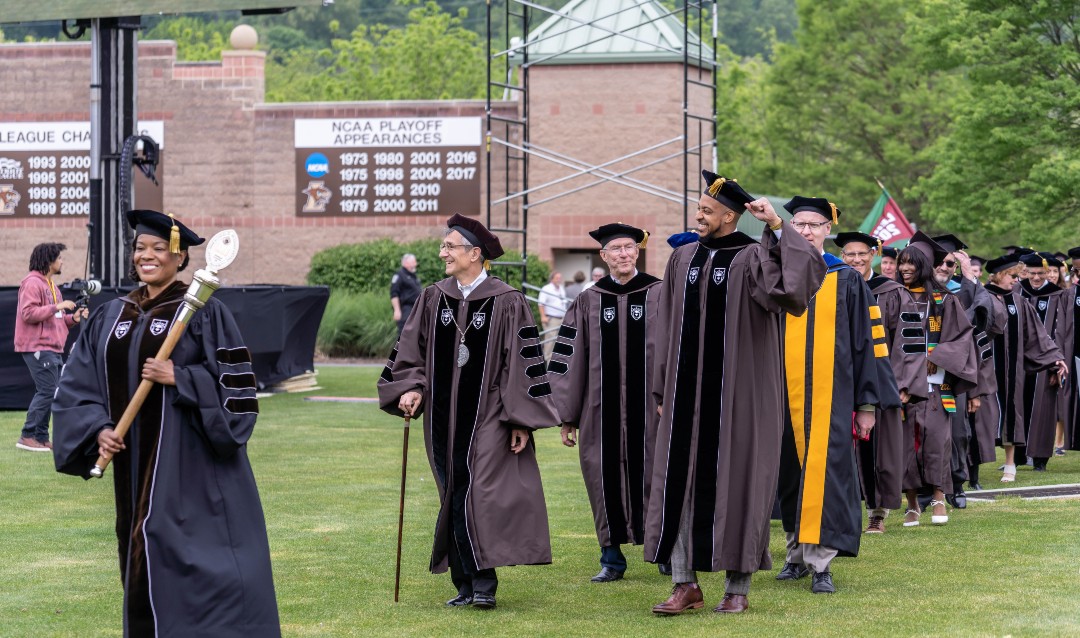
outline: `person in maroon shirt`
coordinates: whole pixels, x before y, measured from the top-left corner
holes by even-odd
[[[59,243],[41,243],[34,248],[30,258],[29,271],[20,284],[14,341],[15,351],[21,354],[34,380],[36,391],[28,410],[26,419],[20,438],[16,444],[16,448],[36,452],[49,452],[52,448],[49,438],[49,426],[51,415],[51,404],[63,363],[62,357],[70,326],[86,317],[88,312],[85,308],[77,310],[74,301],[63,300],[52,280],[54,276],[61,274],[63,259],[61,254],[67,247]]]

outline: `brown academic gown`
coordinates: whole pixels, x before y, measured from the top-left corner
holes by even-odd
[[[904,469],[904,447],[902,413],[900,406],[885,408],[877,407],[875,412],[876,420],[868,441],[856,440],[856,451],[860,472],[863,497],[868,509],[896,509],[900,507]],[[878,304],[871,310],[873,322],[885,329],[884,341],[887,357],[876,359],[880,366],[879,376],[891,378],[895,389],[895,377],[892,367],[892,359],[887,353],[888,344],[894,343],[902,285],[892,279],[877,274],[867,282]]]
[[[991,306],[987,316],[978,318],[974,335],[979,359],[977,387],[969,392],[969,397],[979,398],[980,406],[975,413],[967,415],[970,424],[972,441],[968,451],[968,463],[975,465],[994,461],[997,430],[1001,415],[998,393],[999,387],[994,354],[994,340],[1006,331],[1008,319],[1008,313],[1002,300],[991,292]]]
[[[1058,398],[1061,391],[1054,378],[1057,372],[1050,370],[1027,376],[1024,398],[1024,412],[1028,426],[1026,449],[1027,457],[1048,459],[1053,453],[1059,410],[1064,410]],[[1048,282],[1038,290],[1033,289],[1027,280],[1021,280],[1019,294],[1033,306],[1046,332],[1062,353],[1073,351],[1073,314],[1068,292]]]
[[[532,315],[523,294],[491,275],[464,300],[452,277],[425,288],[410,316],[378,384],[381,409],[402,417],[397,402],[406,391],[417,391],[423,395],[425,445],[442,504],[436,522],[430,569],[434,574],[447,571],[450,542],[456,542],[458,555],[468,572],[508,565],[551,563],[551,553],[546,507],[533,441],[518,455],[510,451],[511,427],[532,429],[556,426],[558,420]],[[460,327],[464,331],[469,360],[459,368]]]
[[[993,350],[998,389],[995,398],[1000,417],[996,427],[995,437],[999,445],[1024,445],[1028,439],[1024,409],[1025,388],[1030,376],[1052,367],[1054,362],[1062,359],[1061,351],[1047,334],[1032,304],[1026,303],[1017,290],[1006,290],[991,284],[985,287],[995,298],[1000,299],[1006,310],[1007,318],[1004,331],[993,339]]]
[[[952,438],[952,414],[956,413],[955,396],[974,387],[978,377],[978,366],[972,327],[959,300],[952,293],[920,293],[918,299],[907,289],[901,291],[901,301],[897,324],[896,339],[891,350],[898,389],[911,397],[905,407],[904,429],[906,469],[903,484],[905,490],[919,489],[925,486],[937,487],[947,494],[952,493],[953,485],[951,474]],[[927,372],[927,360],[946,372],[944,382],[929,384]]]
[[[1080,450],[1080,339],[1076,335],[1076,328],[1080,323],[1080,286],[1075,285],[1067,289],[1066,298],[1070,305],[1073,316],[1073,348],[1071,353],[1066,353],[1066,362],[1069,366],[1070,373],[1068,377],[1070,399],[1065,412],[1066,434],[1066,446],[1073,450]]]
[[[767,229],[760,244],[739,232],[678,247],[669,260],[661,291],[658,354],[652,393],[664,409],[658,428],[645,537],[645,560],[668,563],[685,508],[692,532],[687,540],[693,570],[751,572],[772,567],[768,550],[769,522],[776,496],[781,437],[784,420],[784,383],[781,344],[781,313],[801,314],[823,282],[826,268],[819,252],[785,221],[780,239]]]
[[[644,541],[644,513],[650,473],[656,422],[656,407],[651,390],[661,280],[641,272],[622,286],[608,276],[579,295],[566,312],[548,367],[548,376],[561,421],[579,427],[580,462],[601,548],[627,543],[640,544]]]

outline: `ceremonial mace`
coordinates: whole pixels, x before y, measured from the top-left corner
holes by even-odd
[[[403,520],[405,496],[407,461],[409,436],[411,416],[406,414],[404,426],[403,456],[402,467],[400,491],[397,547],[394,594],[394,602],[397,603],[399,599],[400,573],[401,565],[402,540],[403,530]]]
[[[217,276],[218,272],[231,264],[237,256],[239,245],[238,235],[235,230],[229,229],[217,233],[209,241],[205,249],[206,268],[196,271],[186,293],[179,313],[171,328],[167,337],[154,358],[159,361],[168,360],[191,318],[220,286],[220,281]],[[143,379],[114,429],[115,434],[122,438],[130,427],[154,384],[152,380]],[[112,457],[100,456],[90,472],[91,477],[101,478]]]

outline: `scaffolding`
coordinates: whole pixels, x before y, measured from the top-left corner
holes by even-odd
[[[689,228],[687,216],[691,201],[698,199],[700,170],[716,168],[716,112],[715,58],[718,24],[716,4],[713,0],[683,0],[670,10],[652,0],[573,0],[558,10],[527,0],[487,0],[488,79],[486,119],[487,225],[496,233],[515,236],[520,250],[515,257],[493,264],[520,269],[522,291],[526,290],[529,209],[607,182],[677,204],[683,212],[682,228]],[[683,81],[682,104],[682,134],[599,163],[585,161],[533,142],[530,133],[530,68],[570,57],[601,43],[608,47],[613,40],[641,49],[654,50],[668,61],[682,60]],[[635,177],[635,172],[682,158],[683,179],[681,193]],[[542,160],[564,167],[568,173],[543,183],[531,184],[529,174],[530,159]],[[492,110],[497,97],[518,102],[517,117],[497,114]],[[589,175],[593,180],[553,194],[540,192],[573,179]],[[631,167],[617,166],[658,151],[662,155]],[[599,14],[584,18],[573,11],[585,3],[595,3],[588,8]],[[629,18],[632,24],[614,28],[606,25]],[[672,25],[681,25],[681,44],[671,44],[678,39]],[[659,37],[640,37],[643,28]],[[705,110],[694,106],[707,103]]]

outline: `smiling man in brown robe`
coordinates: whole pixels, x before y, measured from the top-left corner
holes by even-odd
[[[751,573],[772,567],[768,549],[770,516],[775,502],[784,406],[784,382],[781,352],[781,317],[784,312],[800,315],[824,280],[826,265],[818,251],[778,216],[767,199],[754,199],[734,181],[703,170],[707,186],[698,203],[696,217],[699,241],[676,248],[669,261],[661,290],[658,355],[652,392],[661,409],[646,526],[645,559],[651,562],[671,562],[674,587],[670,598],[652,609],[657,614],[675,614],[704,606],[695,571],[727,571],[726,595],[715,610],[732,614],[746,610]],[[760,244],[735,228],[744,209],[767,224]]]
[[[547,372],[562,422],[562,443],[570,448],[580,442],[580,462],[601,548],[601,569],[591,582],[620,581],[628,565],[619,545],[629,543],[640,545],[644,539],[644,511],[655,432],[655,404],[651,395],[651,368],[654,358],[660,280],[636,269],[640,247],[647,243],[647,232],[626,224],[611,223],[590,232],[590,236],[601,244],[600,254],[611,273],[574,299],[564,318]]]
[[[439,252],[449,277],[425,289],[406,323],[378,386],[381,409],[396,416],[425,414],[424,429],[427,452],[439,492],[441,507],[436,523],[430,569],[434,574],[449,570],[458,594],[447,605],[494,609],[498,566],[551,563],[547,514],[531,430],[559,424],[532,314],[522,293],[486,273],[483,264],[504,254],[498,239],[477,220],[456,214],[448,220],[449,230]]]
[[[1022,281],[1019,288],[1019,294],[1034,307],[1043,327],[1062,353],[1073,352],[1074,315],[1072,299],[1068,292],[1046,279],[1050,268],[1060,268],[1063,264],[1048,252],[1037,252],[1022,256],[1020,260],[1027,268],[1028,278]],[[1030,374],[1025,382],[1024,411],[1028,427],[1026,449],[1026,456],[1033,458],[1033,471],[1045,471],[1049,459],[1053,453],[1059,409],[1059,393],[1068,391],[1065,384],[1071,382],[1067,377],[1067,368]]]

